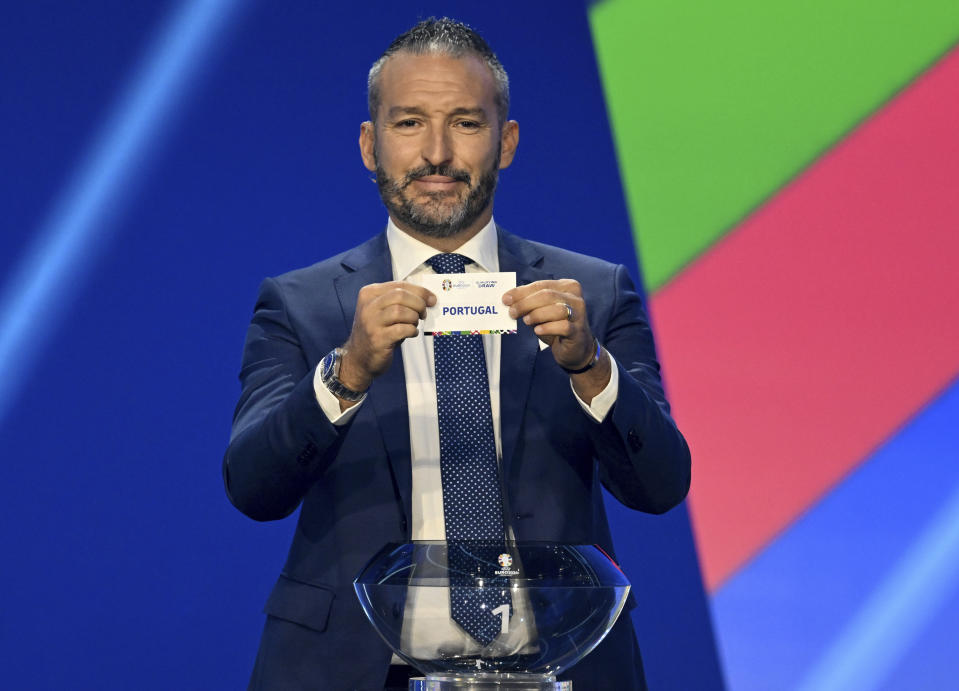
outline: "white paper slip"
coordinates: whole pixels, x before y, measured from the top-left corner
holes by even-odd
[[[509,317],[507,306],[502,303],[502,296],[517,285],[515,272],[491,273],[421,274],[417,276],[418,282],[437,296],[437,304],[427,310],[422,329],[424,333],[429,335],[516,334],[516,320]]]

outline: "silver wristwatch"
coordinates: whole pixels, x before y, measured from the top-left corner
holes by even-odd
[[[335,348],[323,358],[319,366],[321,380],[325,386],[331,393],[340,398],[348,401],[355,402],[360,400],[365,396],[366,391],[358,392],[351,389],[342,384],[338,378],[343,352],[342,348]]]

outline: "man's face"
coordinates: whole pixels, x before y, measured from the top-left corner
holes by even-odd
[[[498,121],[495,82],[489,69],[479,58],[399,53],[388,60],[379,76],[380,99],[376,124],[364,123],[360,141],[365,166],[375,171],[381,197],[399,228],[427,237],[442,238],[462,235],[470,236],[488,223],[492,213],[492,201],[499,170],[511,162],[518,135],[516,122],[508,122],[501,128]]]

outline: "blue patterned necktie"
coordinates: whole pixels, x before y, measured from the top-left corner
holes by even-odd
[[[506,539],[502,496],[496,453],[484,348],[481,335],[434,336],[434,357],[440,443],[440,460],[450,579],[451,613],[453,619],[478,642],[487,645],[500,633],[503,620],[499,608],[503,605],[511,606],[507,579],[489,577],[496,568],[496,558],[504,549]],[[462,273],[469,259],[459,254],[439,254],[426,261],[437,274]],[[475,576],[485,577],[483,588],[474,587]]]

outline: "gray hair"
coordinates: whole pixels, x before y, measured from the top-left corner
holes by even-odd
[[[456,57],[472,54],[480,58],[489,67],[497,87],[496,102],[500,126],[506,121],[509,108],[509,82],[508,75],[497,57],[483,38],[469,26],[446,17],[439,19],[432,17],[422,21],[395,39],[370,69],[368,77],[368,106],[371,119],[374,123],[380,102],[379,77],[385,62],[396,53],[403,51],[417,55],[445,55]]]

